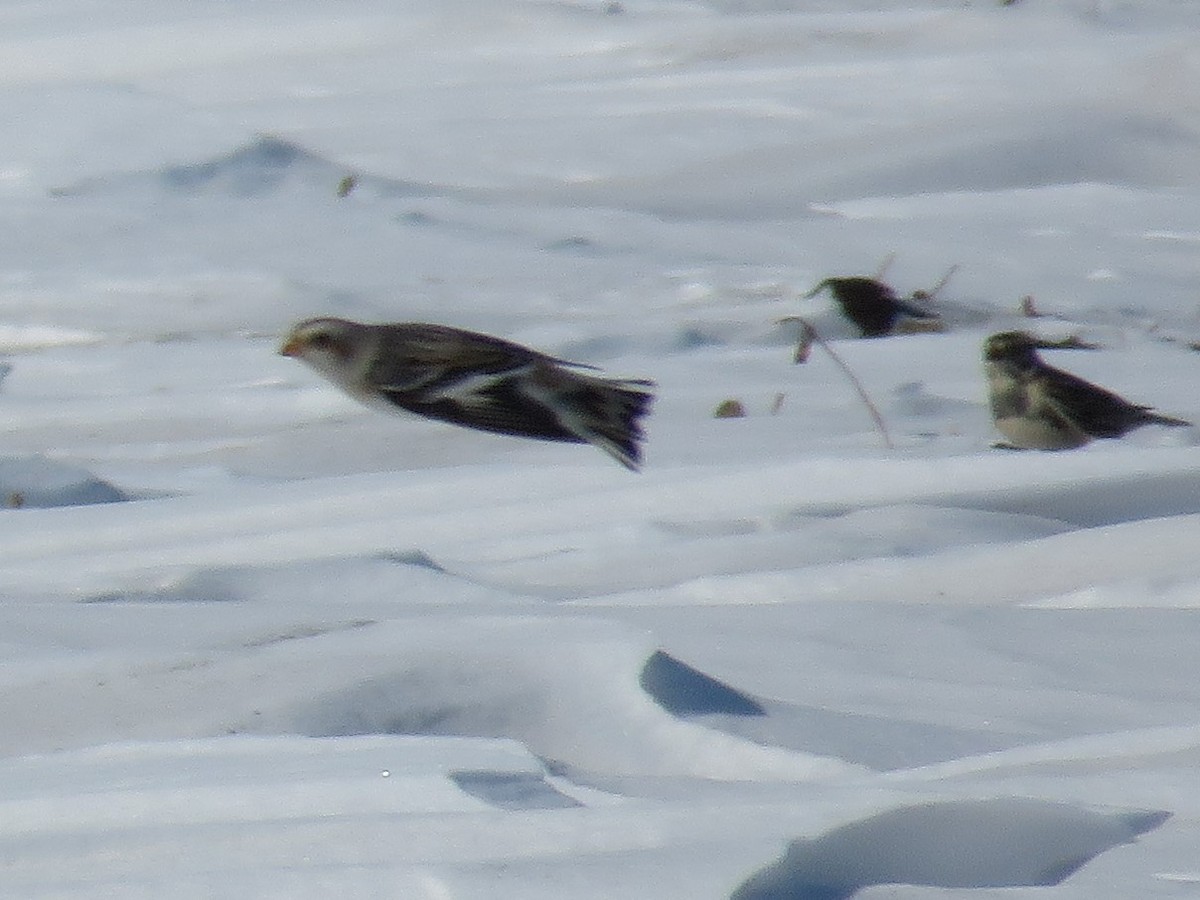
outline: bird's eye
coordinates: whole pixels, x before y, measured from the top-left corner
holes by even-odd
[[[309,343],[312,348],[319,350],[329,350],[333,348],[335,344],[333,337],[327,333],[320,332],[309,338]]]

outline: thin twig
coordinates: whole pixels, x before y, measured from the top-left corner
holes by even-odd
[[[877,281],[881,281],[884,275],[895,259],[896,255],[895,252],[890,252],[883,260],[877,268],[873,277]]]
[[[795,316],[787,316],[779,322],[798,321],[801,325],[801,341],[815,342],[820,345],[846,376],[865,405],[881,436],[885,447],[890,450],[894,446],[882,417],[857,376],[824,339],[819,334],[813,325],[803,317]]]
[[[932,289],[924,294],[924,298],[930,301],[935,300],[938,294],[944,288],[951,278],[959,268],[959,264],[953,264],[946,272],[943,276]]]
[[[799,364],[806,363],[810,357],[812,343],[815,337],[815,333],[810,323],[799,317],[795,317],[801,324],[801,329],[797,341],[793,356],[793,364]]]

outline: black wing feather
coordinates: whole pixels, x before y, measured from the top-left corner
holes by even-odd
[[[531,403],[511,379],[501,379],[478,394],[487,402],[465,405],[435,393],[385,388],[382,393],[387,400],[398,407],[419,415],[461,426],[488,432],[546,440],[579,443],[586,443],[584,439],[566,430],[552,411],[539,404]],[[436,387],[448,386],[448,379],[439,379]]]
[[[1065,371],[1054,369],[1052,377],[1045,379],[1045,394],[1069,421],[1094,438],[1117,438],[1142,425],[1158,421],[1168,424],[1184,422],[1159,416],[1146,407],[1132,404],[1116,394]]]

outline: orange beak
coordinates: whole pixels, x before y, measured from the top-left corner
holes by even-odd
[[[301,340],[297,338],[291,338],[284,343],[278,351],[279,355],[290,357],[297,357],[301,355],[303,345]]]

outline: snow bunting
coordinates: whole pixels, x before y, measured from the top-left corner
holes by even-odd
[[[1012,331],[991,335],[984,343],[984,357],[992,415],[997,428],[1015,448],[1026,449],[1058,450],[1079,447],[1094,438],[1117,438],[1143,425],[1188,426],[1190,422],[1156,413],[1147,407],[1130,404],[1119,396],[1076,376],[1046,364],[1037,353],[1039,342],[1026,332]]]
[[[862,276],[826,278],[805,295],[805,299],[811,299],[828,287],[844,313],[860,330],[863,337],[877,337],[891,334],[898,321],[904,318],[911,318],[933,323],[941,322],[936,315],[898,297],[889,286],[875,279]]]
[[[589,366],[563,361],[499,338],[440,325],[413,323],[370,325],[334,318],[313,318],[293,326],[280,349],[280,354],[301,359],[356,399],[395,412],[396,408],[469,428],[536,439],[593,444],[635,472],[640,465],[643,434],[638,420],[648,412],[652,401],[651,381],[610,379],[575,371]]]

